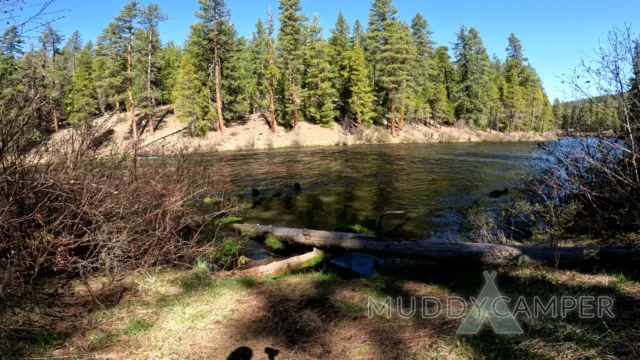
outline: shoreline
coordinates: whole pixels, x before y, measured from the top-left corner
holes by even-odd
[[[447,143],[488,142],[529,142],[558,140],[563,135],[557,131],[551,131],[543,135],[531,132],[517,133],[508,133],[477,131],[465,126],[428,126],[420,124],[409,124],[393,138],[386,127],[379,126],[359,127],[352,133],[347,132],[338,124],[326,127],[305,122],[300,122],[297,128],[290,130],[278,125],[276,133],[271,132],[265,120],[258,114],[251,115],[246,121],[227,128],[224,136],[218,132],[209,132],[203,137],[193,137],[189,135],[185,124],[179,122],[175,116],[166,108],[158,108],[158,113],[164,113],[154,134],[144,133],[139,138],[138,156],[150,156],[174,153],[189,153],[196,154],[237,151],[324,147],[336,147],[360,145],[391,144],[424,144]],[[96,119],[94,123],[94,138],[103,140],[97,147],[98,156],[130,155],[131,143],[130,125],[126,114],[115,114]],[[49,150],[64,151],[70,139],[79,135],[75,129],[67,128],[51,136],[46,146]]]

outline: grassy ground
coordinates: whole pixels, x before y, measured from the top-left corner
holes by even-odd
[[[615,319],[583,321],[571,316],[564,320],[542,319],[521,321],[526,334],[519,336],[497,336],[488,327],[476,336],[457,336],[456,331],[462,319],[404,319],[398,316],[368,318],[366,305],[368,298],[427,296],[442,298],[455,295],[467,298],[478,295],[485,282],[481,271],[423,268],[401,273],[386,273],[367,278],[354,277],[329,271],[318,271],[275,278],[211,278],[206,269],[197,267],[191,271],[164,269],[136,273],[112,283],[98,277],[88,282],[99,304],[83,284],[72,282],[63,286],[62,295],[4,310],[0,357],[54,358],[163,359],[225,359],[240,347],[236,354],[253,352],[253,359],[268,359],[265,349],[278,351],[277,359],[532,359],[639,358],[640,353],[640,283],[637,273],[578,272],[542,269],[514,269],[499,271],[498,283],[504,295],[518,296],[607,294],[616,297]]]

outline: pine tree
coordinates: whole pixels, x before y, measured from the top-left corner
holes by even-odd
[[[268,68],[267,55],[269,38],[268,40],[264,23],[259,17],[255,25],[255,30],[252,34],[249,44],[251,68],[253,80],[252,81],[255,85],[249,95],[249,99],[251,106],[251,112],[254,113],[261,111],[268,106],[268,79],[267,72]]]
[[[111,22],[102,32],[98,39],[96,50],[96,58],[94,62],[94,67],[93,76],[99,104],[101,110],[103,114],[107,112],[108,104],[113,103],[113,110],[118,113],[120,98],[126,90],[126,55],[123,51],[116,22]]]
[[[82,52],[83,45],[81,37],[79,31],[75,31],[69,38],[67,42],[64,47],[65,50],[68,51],[71,56],[71,61],[69,65],[72,74],[72,78],[75,78],[76,74],[77,66],[77,57],[81,50]]]
[[[146,76],[140,77],[144,80],[144,90],[139,98],[138,103],[143,112],[148,118],[146,127],[148,127],[152,135],[155,133],[155,126],[153,123],[153,116],[156,103],[156,93],[159,87],[160,79],[159,59],[158,54],[161,48],[161,43],[158,28],[159,23],[168,19],[167,15],[163,13],[159,6],[152,2],[140,10],[139,23],[141,28],[136,37],[136,43],[139,56],[138,74],[143,68]]]
[[[460,31],[457,35],[457,41],[454,47],[456,70],[457,76],[455,90],[455,96],[456,116],[465,121],[470,125],[482,128],[486,126],[486,111],[488,107],[488,97],[490,80],[489,76],[491,64],[485,48],[478,31],[472,27],[467,31],[466,27],[462,26]]]
[[[279,76],[279,70],[276,64],[276,46],[274,36],[275,29],[274,24],[272,11],[269,9],[267,16],[266,38],[267,42],[266,58],[267,64],[266,76],[269,95],[269,108],[271,128],[272,132],[276,133],[276,110],[275,106],[276,100],[276,89]]]
[[[69,123],[76,126],[89,124],[91,118],[98,113],[97,108],[98,103],[95,97],[95,93],[92,74],[93,68],[93,57],[89,48],[85,48],[79,53],[77,58],[75,75],[73,79],[66,105]]]
[[[349,105],[349,112],[357,122],[362,124],[371,125],[375,114],[373,110],[373,105],[375,99],[369,81],[369,76],[366,63],[365,55],[360,43],[360,39],[356,37],[353,49],[348,56],[348,89],[350,94]]]
[[[224,69],[225,73],[221,86],[223,95],[222,100],[225,105],[225,110],[229,119],[240,119],[246,117],[250,112],[252,107],[250,94],[256,91],[257,85],[256,79],[253,75],[253,65],[251,55],[247,40],[243,36],[236,40],[235,46]]]
[[[524,56],[523,52],[523,48],[520,40],[512,33],[508,40],[508,46],[506,50],[508,54],[507,58],[511,60],[515,60],[517,63],[522,64],[529,60]]]
[[[204,136],[209,128],[208,113],[210,107],[208,90],[199,80],[199,76],[194,61],[188,52],[183,55],[172,96],[176,115],[179,121],[189,124],[193,135],[198,136]]]
[[[182,52],[180,48],[170,41],[160,50],[159,57],[161,65],[160,78],[160,83],[159,87],[160,97],[159,101],[163,104],[170,104],[173,102],[172,98],[172,94],[176,81],[182,56]]]
[[[9,27],[5,30],[0,38],[0,50],[3,54],[13,58],[24,53],[23,50],[24,40],[20,34],[18,27],[14,25]]]
[[[330,65],[334,70],[335,74],[333,82],[333,87],[338,94],[338,98],[336,104],[340,117],[344,117],[347,112],[350,94],[348,93],[347,80],[348,75],[344,58],[350,49],[349,41],[350,43],[351,30],[346,20],[340,11],[334,29],[331,30],[331,37],[329,38],[330,58]]]
[[[362,45],[363,40],[364,42],[363,36],[364,32],[363,27],[360,21],[360,20],[357,19],[354,24],[352,34],[352,36],[350,40],[350,45],[353,47],[355,44],[356,40],[359,40]]]
[[[224,0],[197,0],[201,7],[195,16],[201,20],[193,34],[202,36],[201,37],[199,46],[196,41],[193,44],[200,47],[199,55],[196,61],[203,61],[203,65],[207,66],[206,75],[214,81],[208,83],[211,104],[215,103],[216,112],[215,112],[218,124],[218,129],[223,135],[225,129],[223,113],[222,91],[221,87],[222,82],[223,62],[224,58],[229,56],[234,46],[234,30],[230,20],[230,14],[227,8]]]
[[[305,67],[307,71],[304,83],[304,101],[303,108],[306,119],[314,123],[321,124],[327,126],[332,124],[336,115],[335,108],[335,103],[338,95],[333,86],[336,75],[331,65],[331,61],[330,48],[322,36],[322,28],[320,27],[318,18],[316,13],[313,19],[311,25],[307,27],[307,36],[305,50]]]
[[[280,68],[288,81],[287,89],[289,93],[287,97],[290,102],[289,110],[292,121],[292,127],[296,128],[299,122],[298,113],[301,101],[301,82],[300,75],[303,71],[304,43],[304,26],[307,19],[302,12],[302,8],[300,4],[300,0],[279,0],[280,19],[280,30],[278,34],[278,44],[280,56]]]
[[[508,126],[508,132],[511,133],[516,130],[515,127],[516,123],[520,117],[524,105],[522,95],[517,68],[511,68],[506,75],[506,84],[505,97],[504,101],[509,121]]]
[[[436,80],[436,76],[434,66],[434,47],[435,42],[431,39],[432,32],[429,27],[427,20],[420,14],[416,14],[412,20],[411,29],[412,30],[413,44],[416,50],[416,57],[413,62],[410,71],[414,86],[415,95],[411,105],[412,109],[413,117],[425,119],[431,117],[431,113],[430,102],[433,96],[434,90],[433,84]]]
[[[51,25],[46,24],[39,38],[44,61],[44,66],[46,69],[47,89],[49,102],[52,114],[55,132],[59,132],[59,115],[58,111],[60,107],[61,97],[62,92],[60,78],[62,74],[58,71],[57,56],[60,51],[60,44],[64,41],[64,37],[55,29]]]
[[[136,23],[139,17],[140,11],[138,0],[133,0],[126,4],[115,19],[117,26],[117,30],[124,49],[126,49],[126,80],[129,102],[129,108],[131,120],[132,138],[135,143],[138,139],[138,133],[135,112],[134,87],[134,82],[132,66],[133,46],[134,35],[136,31]]]

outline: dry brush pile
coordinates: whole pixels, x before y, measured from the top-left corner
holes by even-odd
[[[51,149],[38,148],[25,155],[6,157],[0,172],[0,299],[14,298],[22,294],[29,284],[43,277],[58,276],[83,276],[97,272],[113,275],[123,270],[166,264],[178,264],[191,265],[196,259],[210,256],[220,241],[222,229],[202,213],[202,198],[213,195],[214,170],[188,165],[183,157],[178,156],[156,162],[149,161],[141,163],[134,157],[98,158],[93,140],[101,135],[92,131],[77,131],[79,139],[72,144],[56,148],[55,156],[51,157]],[[239,208],[233,200],[220,200],[215,207],[219,214],[231,215]],[[39,160],[46,154],[46,164]]]

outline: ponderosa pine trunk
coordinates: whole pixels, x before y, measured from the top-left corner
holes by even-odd
[[[151,111],[148,115],[148,121],[147,123],[150,128],[152,136],[155,134],[155,130],[153,122],[153,112],[155,108],[154,98],[153,98],[151,86],[151,68],[152,60],[151,55],[152,49],[151,40],[152,42],[151,35],[151,31],[150,31],[148,51],[148,58],[147,81],[147,96],[151,104]]]
[[[135,106],[133,94],[132,74],[131,53],[131,45],[129,44],[127,48],[127,81],[129,100],[131,115],[132,138],[134,142],[138,140],[138,136],[136,120],[135,115]]]
[[[270,84],[269,88],[270,102],[270,107],[269,111],[270,115],[270,124],[271,130],[274,134],[276,131],[276,126],[275,105],[275,100],[274,89],[273,84]]]
[[[404,128],[405,118],[405,111],[406,107],[405,106],[406,86],[406,79],[403,79],[402,88],[401,109],[400,119],[399,124],[399,129],[401,132]]]
[[[292,74],[290,74],[290,82],[292,99],[291,100],[292,106],[293,124],[293,128],[296,129],[298,125],[298,121],[297,100],[297,94],[295,89],[296,83],[295,85],[295,80]]]
[[[222,104],[220,92],[220,63],[218,57],[217,50],[216,48],[215,55],[215,66],[214,64],[215,80],[216,102],[218,118],[218,126],[221,133],[223,136],[225,130],[224,126],[224,122],[222,112]]]
[[[395,109],[395,104],[392,95],[390,95],[390,106],[391,126],[391,133],[392,137],[395,137],[396,136],[396,132],[395,128],[396,124]]]

